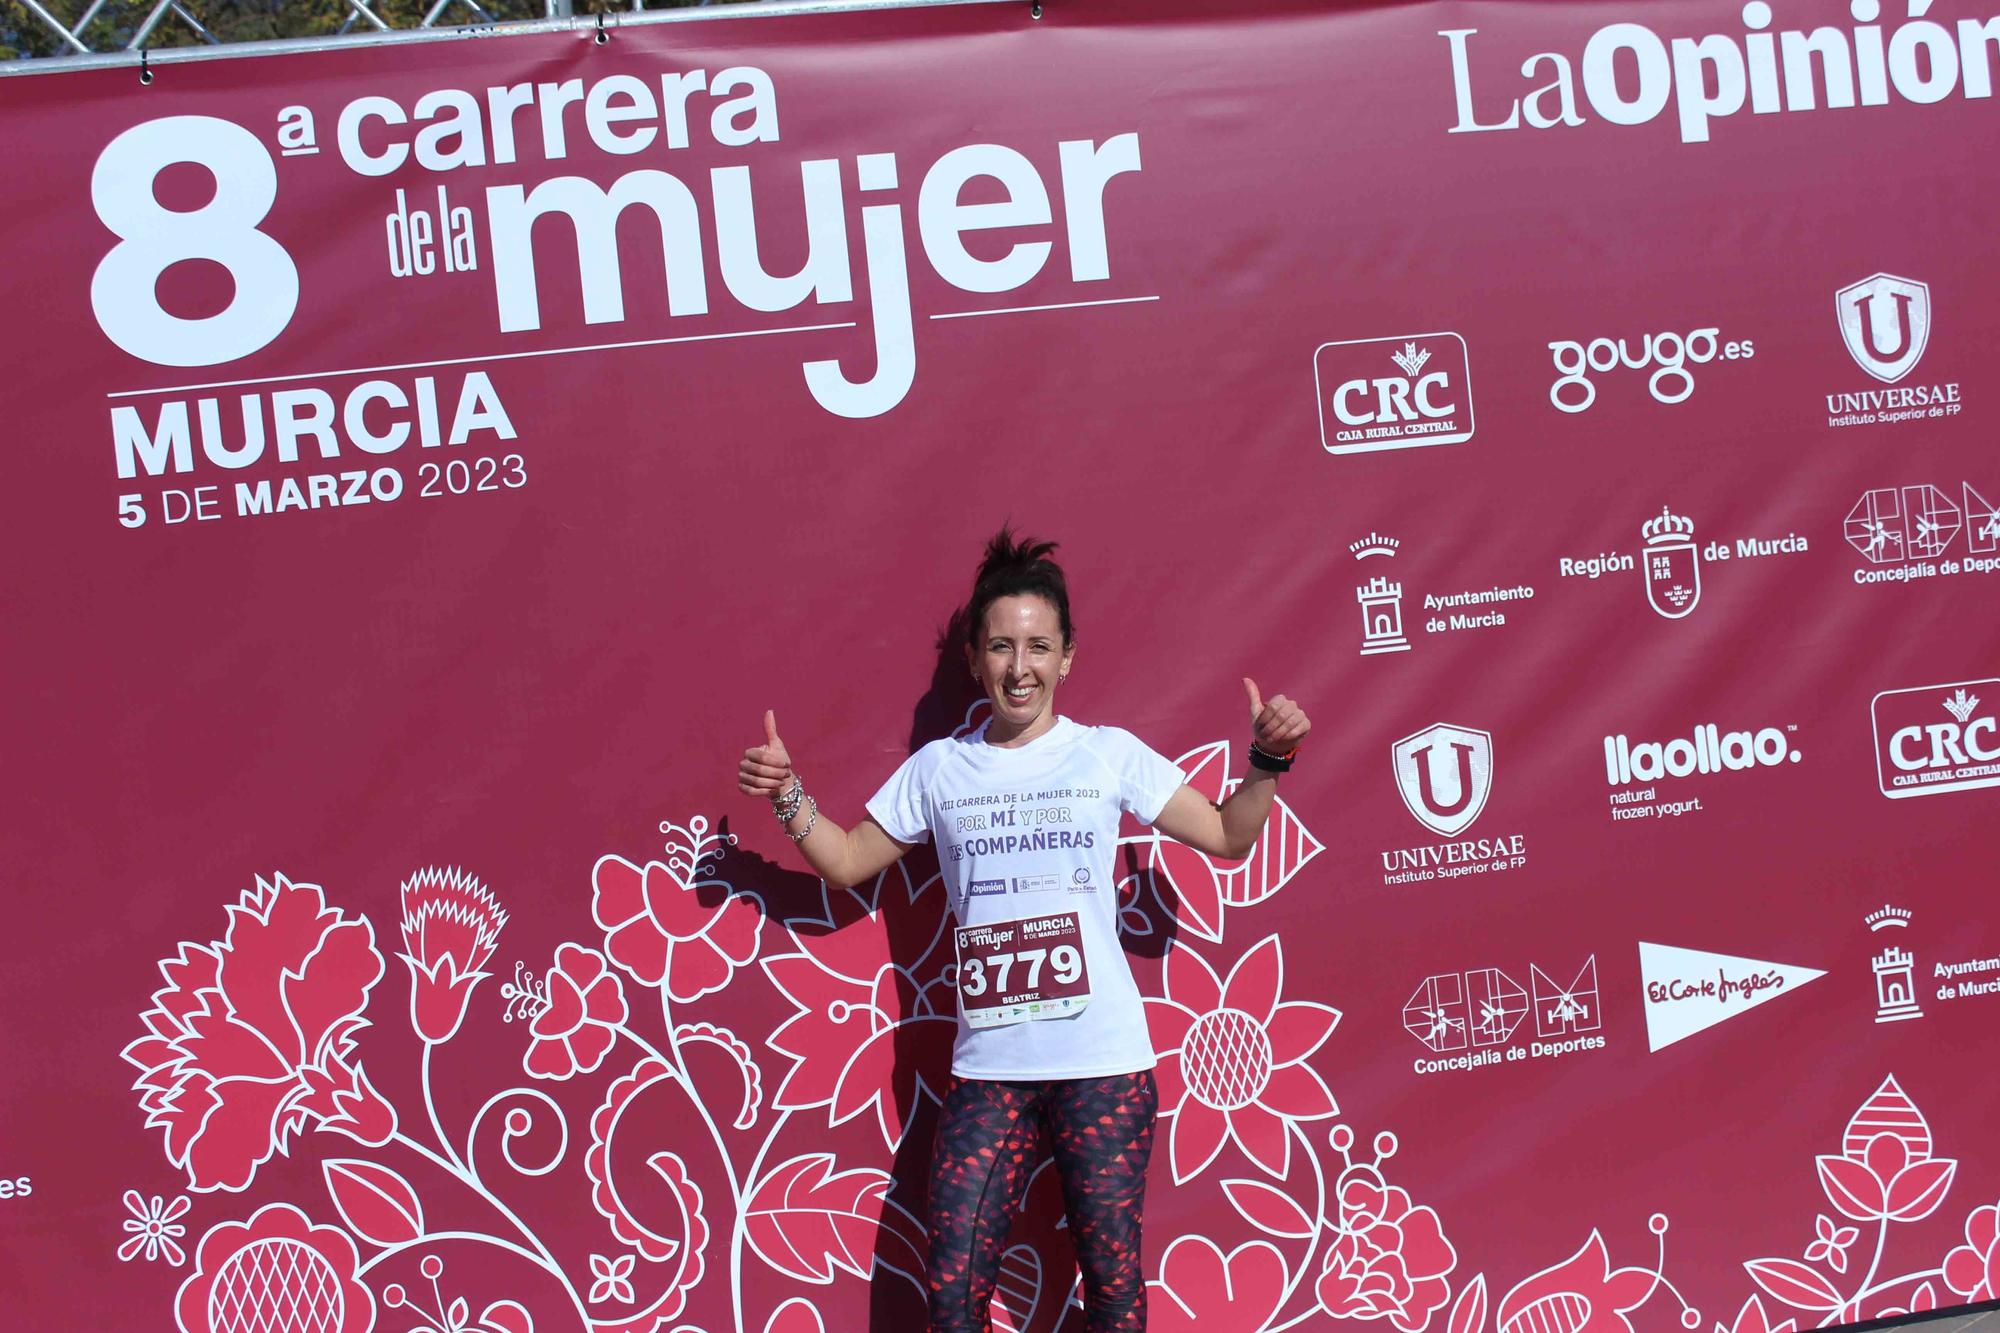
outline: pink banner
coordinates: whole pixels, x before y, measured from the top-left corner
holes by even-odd
[[[946,624],[1002,520],[1063,542],[1080,642],[1062,711],[1131,729],[1217,799],[1243,764],[1243,675],[1302,700],[1317,724],[1255,854],[1224,864],[1134,825],[1120,839],[1122,926],[1161,1061],[1162,1109],[1146,1218],[1151,1327],[1272,1333],[1360,1325],[1403,1333],[1778,1333],[1992,1300],[2000,1293],[2000,1092],[1990,1074],[2000,1002],[1993,837],[2000,808],[2000,396],[1978,371],[2000,352],[1992,223],[2000,14],[1978,0],[1346,6],[1026,1],[653,24],[268,56],[0,78],[15,485],[5,594],[11,947],[0,1134],[0,1287],[23,1325],[218,1333],[847,1333],[921,1326],[924,1174],[954,1026],[951,915],[926,848],[857,890],[827,889],[733,776],[768,707],[824,810],[844,823],[912,749],[980,718]],[[1008,1257],[997,1327],[1080,1330],[1057,1182],[1042,1172]]]

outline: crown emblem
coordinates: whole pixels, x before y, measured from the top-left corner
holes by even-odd
[[[1648,545],[1679,541],[1683,542],[1692,539],[1694,528],[1693,520],[1674,515],[1664,506],[1659,517],[1648,521],[1642,525],[1642,534]]]
[[[1372,532],[1365,537],[1350,544],[1350,550],[1356,560],[1364,559],[1373,556],[1394,556],[1399,548],[1400,542],[1396,539]]]
[[[1414,378],[1430,358],[1429,350],[1419,350],[1415,341],[1406,341],[1401,351],[1392,355],[1392,360],[1408,375]]]
[[[1978,696],[1969,696],[1961,686],[1952,696],[1948,696],[1943,702],[1943,706],[1960,724],[1964,723],[1980,702]]]
[[[1885,904],[1863,918],[1872,933],[1888,928],[1906,928],[1910,923],[1913,914],[1907,909]]]

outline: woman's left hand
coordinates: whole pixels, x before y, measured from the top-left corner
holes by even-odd
[[[1262,699],[1254,681],[1246,677],[1243,682],[1249,697],[1253,731],[1252,743],[1268,754],[1281,757],[1296,748],[1310,731],[1311,724],[1302,707],[1282,694],[1275,695],[1267,702]]]

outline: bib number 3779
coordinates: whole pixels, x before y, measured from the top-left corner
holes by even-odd
[[[972,1028],[984,1028],[1020,1022],[1073,1016],[1089,1003],[1090,989],[1079,919],[1075,913],[1060,913],[1017,921],[957,927],[956,938],[961,1009]]]

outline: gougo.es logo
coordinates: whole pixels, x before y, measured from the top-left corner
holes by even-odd
[[[1559,376],[1550,388],[1550,401],[1560,410],[1573,414],[1587,410],[1595,401],[1598,389],[1590,377],[1624,369],[1648,372],[1647,389],[1656,401],[1672,405],[1686,400],[1696,387],[1692,367],[1718,360],[1740,360],[1754,357],[1754,343],[1748,339],[1722,341],[1717,327],[1705,327],[1684,334],[1667,332],[1642,335],[1637,339],[1600,337],[1584,342],[1569,340],[1552,341],[1548,344]]]

